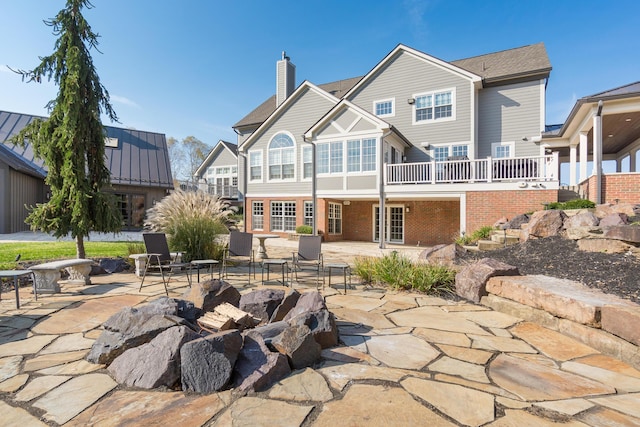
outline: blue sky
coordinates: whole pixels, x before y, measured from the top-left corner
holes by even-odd
[[[163,133],[179,139],[192,135],[212,146],[220,139],[236,142],[232,125],[275,92],[275,64],[284,49],[296,66],[297,84],[305,80],[320,84],[365,74],[400,42],[444,60],[449,61],[544,41],[553,68],[547,89],[547,124],[562,123],[578,98],[640,80],[640,38],[637,21],[640,14],[640,1],[556,1],[358,0],[233,1],[201,0],[93,0],[94,8],[84,12],[94,32],[100,33],[100,53],[93,51],[94,63],[121,122],[113,125]],[[56,96],[57,88],[51,83],[27,84],[6,68],[30,69],[38,65],[38,57],[48,55],[53,51],[55,37],[42,20],[52,18],[65,5],[63,0],[21,0],[3,2],[0,34],[0,110],[46,115],[45,103]]]

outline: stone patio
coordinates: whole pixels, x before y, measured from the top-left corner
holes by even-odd
[[[8,292],[0,302],[0,409],[3,425],[24,427],[42,425],[154,425],[167,422],[188,426],[249,425],[253,426],[418,425],[449,426],[640,426],[640,371],[560,333],[480,305],[356,285],[345,296],[341,285],[324,289],[325,302],[338,319],[342,345],[322,351],[323,363],[294,373],[266,391],[244,396],[227,391],[206,396],[172,391],[140,391],[117,385],[102,366],[83,361],[105,320],[124,306],[138,306],[165,294],[161,283],[138,290],[139,280],[133,273],[94,276],[89,286],[62,282],[62,292],[34,299],[29,288],[21,289],[22,308],[17,310]],[[228,281],[243,292],[260,287],[257,281],[248,287],[245,274],[233,274]],[[186,276],[178,276],[170,284],[170,297],[180,297],[187,288]],[[316,288],[311,281],[294,285],[300,292]]]

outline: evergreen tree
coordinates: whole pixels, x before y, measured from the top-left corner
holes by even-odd
[[[40,230],[51,233],[57,238],[70,234],[75,239],[78,258],[85,258],[84,239],[90,231],[115,232],[121,230],[122,218],[114,195],[104,191],[110,187],[110,173],[105,164],[105,142],[106,132],[99,117],[103,111],[111,121],[117,121],[117,117],[109,102],[109,94],[100,82],[89,51],[93,48],[97,50],[98,34],[94,33],[81,13],[81,9],[93,7],[88,0],[67,0],[66,5],[54,18],[45,22],[57,38],[52,55],[41,58],[40,64],[31,71],[17,70],[25,82],[40,82],[44,77],[55,82],[59,88],[57,97],[46,105],[51,115],[47,120],[34,120],[17,134],[13,141],[20,143],[31,142],[36,156],[43,160],[49,171],[45,181],[50,188],[51,198],[45,203],[32,208],[26,220],[33,230]]]

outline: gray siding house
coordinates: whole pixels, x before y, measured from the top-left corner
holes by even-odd
[[[166,138],[164,134],[105,126],[107,137],[105,141],[105,163],[111,173],[111,190],[118,196],[124,221],[123,229],[141,229],[147,209],[161,199],[173,189],[173,182],[167,149]],[[34,158],[33,148],[28,143],[23,147],[8,143],[9,139],[35,118],[43,118],[32,115],[0,111],[0,233],[10,233],[29,230],[29,226],[24,221],[28,213],[27,207],[46,201],[48,190],[44,182],[47,172],[47,166],[41,160]]]
[[[181,187],[194,187],[229,200],[234,205],[238,200],[238,163],[237,144],[220,140],[208,154],[196,171],[194,176],[195,182],[189,183],[181,183]]]
[[[321,85],[305,81],[296,88],[289,84],[294,68],[285,54],[276,66],[276,94],[236,123],[240,169],[239,191],[245,202],[246,227],[249,231],[287,234],[301,224],[314,225],[326,240],[359,240],[424,245],[447,242],[460,233],[494,222],[500,216],[513,216],[557,199],[558,181],[558,159],[541,144],[544,122],[545,90],[551,67],[544,47],[542,43],[456,61],[445,61],[403,45],[398,45],[364,76]]]

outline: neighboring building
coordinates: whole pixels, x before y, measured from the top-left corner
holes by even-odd
[[[206,157],[196,171],[194,178],[196,182],[195,185],[200,189],[227,199],[233,202],[238,200],[238,162],[237,145],[220,139],[215,146]]]
[[[289,233],[298,225],[315,221],[326,240],[379,241],[382,233],[386,242],[425,245],[449,242],[461,232],[472,231],[503,216],[512,217],[521,213],[541,208],[543,204],[558,200],[558,154],[547,154],[541,137],[545,127],[545,90],[551,67],[544,45],[542,43],[451,62],[447,62],[403,45],[398,45],[364,76],[319,86],[307,81],[293,88],[295,68],[285,54],[277,64],[276,93],[233,126],[238,135],[239,170],[246,168],[246,179],[240,174],[240,192],[245,201],[246,229],[254,232]]]
[[[107,133],[105,152],[106,156],[105,163],[111,173],[112,191],[118,196],[124,221],[123,225],[124,229],[138,229],[142,227],[146,210],[166,195],[173,187],[173,183],[165,135],[156,133],[105,126]],[[48,190],[44,182],[48,170],[41,160],[35,159],[32,147],[29,143],[22,147],[11,144],[7,141],[35,118],[44,118],[31,115],[0,111],[0,233],[10,233],[29,230],[29,226],[23,222],[28,214],[27,207],[46,202]]]

